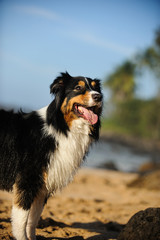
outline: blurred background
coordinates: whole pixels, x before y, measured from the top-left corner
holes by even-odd
[[[160,0],[154,0],[123,0],[119,1],[113,0],[83,0],[79,1],[67,0],[26,0],[0,0],[0,103],[2,107],[27,110],[39,109],[49,104],[52,99],[49,93],[49,86],[53,80],[60,72],[67,71],[73,76],[81,75],[93,78],[100,78],[103,84],[104,102],[104,110],[102,119],[101,141],[96,145],[92,149],[84,166],[95,167],[101,167],[124,171],[137,171],[159,167],[160,159],[160,16]]]

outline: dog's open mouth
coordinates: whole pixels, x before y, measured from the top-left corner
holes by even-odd
[[[97,123],[98,119],[97,113],[96,115],[94,112],[94,107],[89,107],[83,106],[81,105],[76,103],[75,105],[74,103],[74,111],[78,117],[81,117],[88,121],[89,123],[93,125]]]

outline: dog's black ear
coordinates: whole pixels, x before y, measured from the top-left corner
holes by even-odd
[[[64,72],[66,73],[61,73],[61,75],[56,78],[50,86],[50,93],[55,94],[59,91],[59,90],[64,89],[65,86],[68,80],[72,78],[68,73],[69,72]]]

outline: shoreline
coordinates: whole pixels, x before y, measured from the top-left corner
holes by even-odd
[[[119,134],[108,131],[101,131],[99,140],[103,140],[103,141],[112,143],[116,143],[127,146],[134,149],[136,151],[142,153],[155,153],[160,155],[160,141],[156,141],[147,139],[143,139],[136,137],[124,135]]]

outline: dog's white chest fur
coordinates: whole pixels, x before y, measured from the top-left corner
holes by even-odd
[[[50,162],[48,166],[47,188],[50,193],[54,193],[56,191],[61,189],[67,185],[73,178],[74,174],[75,176],[76,171],[81,164],[85,155],[88,150],[91,140],[89,136],[89,132],[90,132],[88,123],[86,125],[86,121],[82,119],[78,119],[73,122],[72,127],[67,137],[63,134],[57,134],[59,133],[54,134],[57,144],[56,150],[52,153],[50,155]]]

